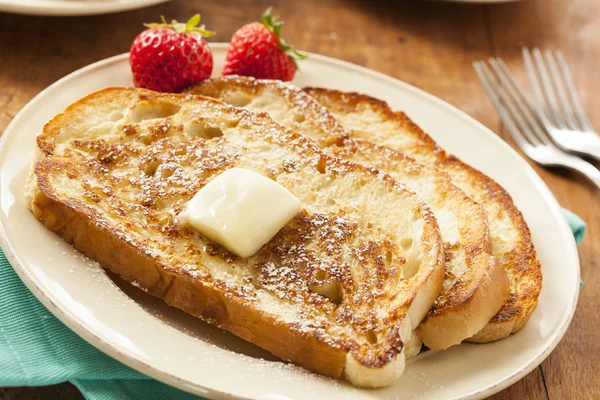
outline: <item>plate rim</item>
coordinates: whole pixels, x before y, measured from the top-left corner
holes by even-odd
[[[0,222],[0,246],[4,251],[11,266],[40,302],[60,320],[77,334],[96,348],[120,362],[153,378],[183,390],[197,394],[201,392],[212,397],[231,399],[245,399],[248,397],[233,395],[205,384],[187,381],[157,367],[148,364],[106,342],[80,323],[76,318],[69,315],[50,299],[44,291],[40,289],[27,269],[14,251],[6,236],[4,226]],[[347,69],[362,72],[391,83],[422,97],[434,104],[449,111],[457,118],[461,118],[493,138],[497,145],[503,146],[519,158],[523,166],[523,173],[530,175],[535,182],[537,187],[555,215],[560,214],[560,206],[546,184],[530,165],[509,145],[484,125],[456,107],[421,89],[400,80],[371,69],[323,55],[307,52],[311,58]],[[579,287],[574,292],[570,308],[559,323],[560,326],[553,341],[528,364],[521,367],[511,374],[498,381],[487,385],[471,393],[466,394],[459,398],[478,398],[494,394],[513,384],[521,379],[547,358],[563,337],[570,325],[578,302]],[[100,69],[115,63],[120,63],[127,60],[129,53],[123,53],[92,63],[61,78],[41,91],[23,107],[11,121],[0,138],[0,153],[4,149],[5,143],[15,126],[19,123],[26,111],[34,107],[41,97],[48,91],[68,80],[96,69]],[[558,224],[563,232],[568,231],[571,239],[565,245],[576,268],[577,277],[580,278],[580,264],[576,244],[565,218],[556,218]],[[226,49],[227,43],[210,43],[211,47],[218,50]],[[0,197],[2,192],[0,187]]]
[[[171,0],[136,0],[132,2],[123,2],[119,0],[114,0],[111,2],[97,0],[91,3],[84,4],[80,2],[55,0],[49,3],[43,1],[39,1],[33,4],[21,1],[0,0],[0,11],[10,13],[25,15],[52,16],[77,16],[96,15],[128,11],[151,6],[166,2]]]

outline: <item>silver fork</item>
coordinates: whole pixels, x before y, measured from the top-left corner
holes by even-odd
[[[541,51],[535,47],[531,52],[525,46],[522,51],[526,69],[533,92],[536,104],[537,116],[556,144],[567,151],[600,160],[600,137],[591,125],[576,92],[572,77],[562,52],[546,50],[543,57]]]
[[[526,155],[538,163],[545,166],[555,166],[564,167],[578,171],[586,176],[600,188],[600,171],[590,163],[580,158],[565,152],[553,143],[544,127],[536,117],[535,111],[520,90],[508,68],[500,59],[491,59],[490,64],[497,76],[494,76],[484,61],[480,61],[473,64],[476,72],[492,102],[516,144]]]

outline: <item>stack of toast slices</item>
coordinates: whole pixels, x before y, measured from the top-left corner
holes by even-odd
[[[37,138],[39,155],[32,167],[26,192],[31,211],[50,229],[106,268],[173,306],[224,329],[310,371],[346,380],[359,387],[378,387],[391,384],[403,373],[406,359],[425,349],[441,350],[465,341],[483,343],[502,339],[522,328],[535,308],[541,287],[541,271],[526,223],[506,191],[490,178],[447,153],[403,114],[390,109],[386,103],[363,95],[316,88],[301,89],[284,82],[233,76],[205,81],[181,94],[162,94],[142,89],[108,88],[83,98],[49,121]],[[243,259],[179,222],[177,216],[202,187],[228,169],[241,167],[260,173],[284,187],[301,201],[303,209],[254,255]]]

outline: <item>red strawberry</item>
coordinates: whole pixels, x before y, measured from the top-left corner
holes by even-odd
[[[242,27],[232,36],[227,55],[223,75],[240,75],[266,79],[278,79],[284,81],[292,80],[297,69],[296,60],[303,59],[307,56],[299,53],[286,43],[280,36],[280,30],[283,22],[277,21],[277,17],[271,16],[271,7],[262,16],[261,23],[255,22]]]
[[[215,33],[204,29],[204,25],[197,27],[200,20],[200,15],[196,14],[186,23],[180,23],[174,20],[170,24],[161,16],[162,23],[143,24],[148,28],[136,37],[130,48],[130,64],[134,78],[135,86],[162,92],[177,92],[210,77],[213,67],[213,59],[211,51],[203,36],[210,36]]]

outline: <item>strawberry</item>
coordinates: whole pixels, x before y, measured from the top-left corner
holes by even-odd
[[[204,25],[198,26],[200,19],[200,15],[196,14],[185,23],[180,23],[174,20],[169,24],[162,16],[162,23],[143,24],[148,28],[139,34],[132,43],[130,50],[130,64],[136,86],[162,92],[178,92],[211,76],[213,65],[213,59],[211,51],[203,36],[210,36],[215,33],[204,29]]]
[[[271,8],[268,8],[262,17],[261,23],[256,22],[245,25],[235,32],[231,40],[226,57],[223,75],[240,75],[266,79],[278,79],[284,81],[292,80],[297,69],[296,60],[305,59],[307,56],[295,50],[280,37],[280,32],[283,22],[277,20],[277,17],[271,15]]]

